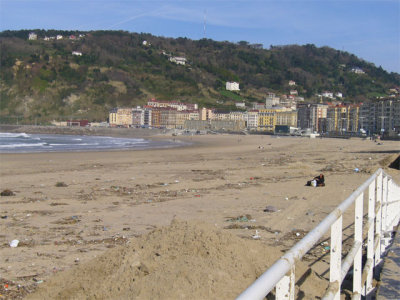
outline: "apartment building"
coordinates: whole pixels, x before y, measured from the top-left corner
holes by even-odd
[[[296,107],[297,107],[297,127],[304,129],[309,128],[313,131],[317,131],[319,132],[323,131],[322,126],[321,119],[327,118],[327,113],[328,105],[322,104],[300,103],[298,103]]]
[[[371,133],[396,132],[400,132],[400,99],[383,99],[378,101],[366,103],[363,103],[360,108],[360,127]]]
[[[115,108],[110,111],[109,116],[109,123],[111,127],[131,127],[133,123],[133,119],[132,108]]]
[[[245,119],[247,123],[247,128],[251,130],[256,130],[258,127],[258,114],[259,114],[258,110],[251,110],[246,113],[246,117]]]

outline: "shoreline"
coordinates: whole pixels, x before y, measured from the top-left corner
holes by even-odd
[[[156,129],[134,128],[113,128],[91,127],[70,127],[48,126],[20,125],[0,125],[0,132],[20,133],[41,134],[58,134],[79,135],[110,136],[115,137],[142,138],[155,136],[167,134],[167,130]]]

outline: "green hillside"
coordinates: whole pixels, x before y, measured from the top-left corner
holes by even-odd
[[[368,101],[387,94],[389,89],[400,85],[400,74],[389,73],[371,63],[359,59],[354,55],[327,47],[318,48],[313,45],[294,45],[255,49],[246,42],[233,43],[227,42],[218,42],[206,39],[196,41],[184,38],[173,39],[120,31],[103,31],[81,32],[54,30],[1,31],[0,114],[1,122],[13,123],[17,117],[27,123],[39,122],[45,123],[54,119],[83,118],[93,121],[106,120],[109,109],[118,106],[130,106],[142,105],[150,98],[195,102],[208,107],[231,107],[235,101],[257,102],[264,101],[267,92],[286,94],[293,88],[288,85],[289,80],[295,80],[298,93],[309,101],[317,100],[315,94],[325,91],[342,92],[346,101]],[[225,92],[225,81],[236,81],[240,83],[240,93]],[[187,65],[178,65],[168,60],[173,56],[186,57]],[[29,32],[36,32],[38,40],[28,40]],[[350,71],[356,67],[362,69],[366,74],[356,74]],[[43,39],[63,35],[64,39]],[[73,50],[83,55],[72,55]],[[68,39],[73,34],[77,39]]]

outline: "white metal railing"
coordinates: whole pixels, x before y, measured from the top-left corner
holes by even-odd
[[[374,289],[372,283],[374,269],[381,261],[385,251],[390,242],[393,229],[400,221],[400,187],[382,169],[378,169],[375,173],[356,190],[319,224],[277,261],[242,293],[238,296],[236,300],[262,299],[276,287],[276,299],[295,300],[295,263],[303,257],[330,229],[331,233],[330,258],[330,284],[322,299],[340,299],[340,286],[349,270],[353,265],[353,299],[360,299],[361,295],[369,297]],[[342,262],[342,225],[343,213],[354,203],[354,244]],[[368,219],[363,227],[363,215],[364,193],[368,196]],[[364,240],[363,233],[367,233],[365,250],[367,254],[366,264],[362,265],[362,256]]]

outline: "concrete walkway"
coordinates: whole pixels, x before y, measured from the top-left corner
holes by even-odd
[[[400,299],[400,233],[398,229],[392,244],[389,249],[388,254],[384,259],[384,263],[382,271],[380,277],[381,281],[377,291],[376,300],[391,299]]]

